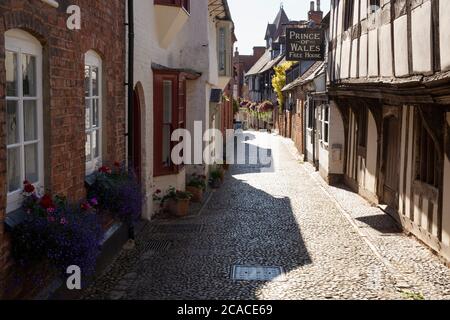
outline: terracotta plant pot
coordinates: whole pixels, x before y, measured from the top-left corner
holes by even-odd
[[[192,199],[191,199],[193,202],[200,203],[203,201],[203,189],[195,187],[192,187],[188,186],[187,188],[186,186],[186,191],[192,194]]]
[[[167,202],[167,207],[169,212],[173,215],[177,217],[183,217],[187,216],[189,212],[189,208],[190,200],[186,199],[187,200],[176,200],[172,199]]]

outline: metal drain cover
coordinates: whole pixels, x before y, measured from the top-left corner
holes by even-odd
[[[232,271],[231,277],[233,280],[246,281],[285,281],[285,277],[284,272],[282,267],[247,266],[241,266],[235,265],[237,266],[233,266]]]
[[[201,232],[203,229],[203,225],[199,224],[158,224],[160,225],[155,225],[151,227],[151,232],[156,233],[192,233]]]
[[[172,242],[171,241],[159,240],[150,240],[150,241],[146,243],[146,250],[159,251],[165,251],[169,249],[172,244]]]

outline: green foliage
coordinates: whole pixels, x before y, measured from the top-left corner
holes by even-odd
[[[282,90],[283,88],[286,84],[286,70],[287,70],[292,67],[293,63],[294,62],[286,62],[282,64],[282,65],[274,67],[275,73],[275,74],[272,80],[272,85],[274,90],[277,95],[277,96],[278,101],[280,109],[283,105],[284,103],[284,98]]]
[[[403,295],[405,299],[414,300],[425,300],[425,298],[422,293],[406,291],[403,291],[402,294]]]
[[[238,112],[239,113],[241,107],[240,106],[239,102],[235,99],[233,99],[233,113],[235,116]]]

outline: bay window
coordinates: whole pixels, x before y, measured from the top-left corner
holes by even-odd
[[[6,135],[7,157],[7,213],[19,209],[21,205],[23,184],[25,180],[31,183],[38,189],[43,187],[43,140],[42,99],[42,47],[36,39],[27,33],[19,30],[6,31],[5,40],[6,99]]]
[[[102,76],[102,64],[101,59],[94,51],[89,51],[85,57],[85,124],[86,142],[85,146],[86,166],[86,174],[92,174],[97,168],[101,166],[102,160],[101,140],[102,134],[102,125],[101,121],[102,107]]]

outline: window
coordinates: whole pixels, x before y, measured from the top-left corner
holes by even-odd
[[[219,28],[219,71],[223,74],[226,70],[226,30],[224,27],[220,27],[222,28]]]
[[[102,163],[102,148],[101,144],[102,130],[102,121],[101,117],[102,111],[102,63],[100,58],[94,51],[89,51],[85,57],[85,121],[86,143],[85,147],[86,165],[86,174],[92,174]]]
[[[437,167],[439,156],[434,141],[429,133],[423,124],[423,121],[419,115],[418,116],[416,134],[416,180],[417,180],[434,187],[438,187],[439,180],[438,175]]]
[[[320,129],[319,127],[320,133],[320,140],[327,144],[328,144],[329,140],[329,105],[327,104],[323,104],[320,109],[319,111]]]
[[[370,0],[369,5],[370,3],[369,8],[369,13],[373,13],[377,11],[381,7],[380,4],[380,0]]]
[[[37,188],[43,187],[43,140],[42,99],[42,48],[39,42],[28,33],[18,30],[12,30],[5,33],[6,105],[7,177],[7,213],[17,210],[21,205],[23,181],[27,180]]]
[[[368,147],[367,146],[367,142],[368,136],[367,138],[368,124],[368,111],[367,107],[363,106],[358,110],[358,124],[357,128],[358,132],[358,146],[364,148]]]
[[[353,26],[354,7],[354,0],[346,0],[345,3],[345,7],[344,26],[344,30],[348,30],[349,28]]]
[[[174,145],[171,140],[172,134],[176,129],[185,128],[186,110],[186,81],[181,75],[175,72],[171,73],[165,73],[161,71],[154,71],[154,156],[155,176],[170,175],[178,172],[178,168],[172,163],[171,158],[172,149]]]

